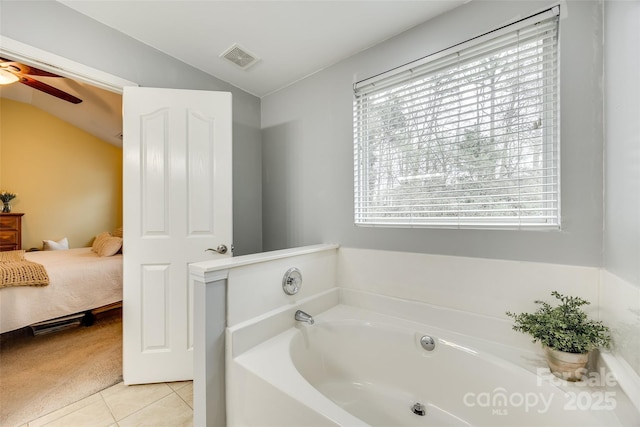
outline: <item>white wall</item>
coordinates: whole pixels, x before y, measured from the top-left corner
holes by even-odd
[[[640,1],[606,1],[605,6],[604,38],[605,48],[604,64],[605,76],[604,84],[605,92],[605,160],[605,201],[604,266],[608,270],[636,286],[640,287],[640,77]]]
[[[338,266],[337,285],[344,288],[360,290],[454,309],[470,313],[502,319],[507,319],[505,312],[534,311],[537,307],[534,300],[545,300],[551,303],[555,300],[550,294],[554,290],[564,294],[585,298],[593,304],[587,308],[597,318],[599,268],[517,261],[484,259],[476,258],[348,248],[341,247],[338,256]]]
[[[230,91],[233,95],[233,180],[234,242],[237,255],[262,251],[261,150],[260,99],[158,51],[83,15],[55,1],[1,1],[0,34],[10,38],[147,87],[194,89]]]
[[[605,324],[611,328],[613,347],[616,353],[620,354],[640,378],[640,288],[635,286],[602,268],[599,293],[599,318]]]
[[[226,324],[238,340],[233,354],[238,354],[260,341],[258,337],[275,335],[293,325],[293,311],[301,304],[312,315],[320,313],[339,301],[396,316],[447,328],[457,332],[479,336],[509,345],[530,347],[539,350],[539,345],[531,345],[530,338],[512,330],[512,321],[504,312],[532,312],[538,309],[536,299],[556,304],[552,291],[583,298],[591,303],[583,308],[592,319],[601,319],[611,328],[614,339],[614,352],[625,360],[633,370],[640,373],[640,290],[599,268],[548,263],[488,259],[354,248],[317,245],[194,264],[191,271],[222,273],[227,280],[227,295]],[[292,297],[282,291],[282,276],[291,267],[300,267],[304,280],[300,293]],[[224,310],[201,310],[211,316],[224,316]],[[381,304],[376,295],[393,298]],[[395,306],[396,298],[411,303]],[[309,299],[320,297],[316,304],[309,306]],[[336,286],[341,289],[339,297],[333,292]]]
[[[533,301],[544,300],[555,306],[556,300],[550,293],[554,290],[566,295],[582,297],[591,303],[583,308],[592,319],[602,320],[611,330],[613,341],[613,351],[624,359],[635,372],[640,376],[640,289],[600,268],[543,263],[473,258],[348,248],[341,247],[338,253],[336,284],[342,288],[368,292],[451,309],[501,320],[513,324],[504,312],[533,312],[539,307]],[[513,345],[519,337],[508,327],[492,339]],[[474,328],[463,324],[460,328]]]
[[[605,188],[604,255],[601,285],[601,319],[614,328],[614,344],[634,370],[640,376],[640,68],[640,1],[607,1],[604,5],[604,35],[605,145]]]
[[[560,232],[368,228],[353,226],[353,173],[352,86],[354,82],[416,59],[540,10],[551,2],[473,1],[341,62],[289,87],[262,99],[263,159],[263,237],[265,250],[299,246],[321,242],[340,242],[343,246],[487,258],[535,261],[586,266],[601,266],[602,228],[603,123],[602,112],[602,7],[598,2],[571,1],[562,5],[565,16],[560,25],[561,74],[562,214],[563,226]]]
[[[312,297],[328,292],[336,287],[422,303],[510,323],[505,311],[519,312],[534,311],[538,306],[533,301],[542,299],[554,304],[551,292],[555,290],[566,295],[579,296],[592,303],[584,309],[594,318],[598,318],[599,289],[601,272],[599,268],[531,262],[486,259],[342,247],[331,245],[316,245],[193,264],[191,270],[192,275],[198,271],[203,278],[209,273],[223,274],[200,282],[211,282],[221,277],[227,278],[227,326],[233,329],[260,322],[265,314],[289,310]],[[290,297],[282,291],[282,276],[291,267],[299,267],[303,276],[303,284],[299,293]],[[609,296],[620,304],[619,294]]]
[[[311,247],[242,256],[191,264],[189,269],[194,288],[194,426],[221,426],[227,423],[225,412],[225,400],[237,396],[236,391],[225,386],[225,352],[229,359],[235,350],[241,352],[266,339],[291,327],[294,322],[294,310],[299,307],[313,313],[322,312],[337,303],[337,290],[333,289],[335,281],[337,245],[320,245]],[[283,276],[291,266],[301,269],[303,280],[302,285],[297,295],[288,295],[283,292],[282,283]]]
[[[296,254],[281,258],[236,267],[229,269],[227,297],[228,304],[227,315],[227,326],[233,326],[261,315],[269,311],[279,309],[283,307],[293,307],[302,300],[335,287],[336,267],[336,248],[332,248],[310,253]],[[303,278],[302,285],[298,293],[294,295],[285,294],[282,287],[283,276],[292,267],[299,268]],[[273,254],[264,254],[271,258]]]

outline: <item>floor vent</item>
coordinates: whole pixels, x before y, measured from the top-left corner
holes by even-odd
[[[29,325],[34,335],[41,335],[60,331],[74,327],[77,327],[81,325],[84,317],[86,316],[84,312],[66,316]]]
[[[257,62],[258,62],[259,58],[255,55],[249,52],[245,49],[237,44],[234,44],[219,56],[231,62],[237,66],[245,70],[249,68]]]

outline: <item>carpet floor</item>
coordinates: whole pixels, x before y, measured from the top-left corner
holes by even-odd
[[[2,335],[0,339],[0,426],[11,427],[19,426],[91,395],[122,380],[122,321],[119,309],[99,317],[91,327],[81,326],[49,334],[34,336],[27,329]]]

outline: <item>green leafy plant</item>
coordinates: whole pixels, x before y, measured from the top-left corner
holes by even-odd
[[[16,197],[18,195],[17,194],[9,192],[3,190],[3,191],[0,192],[0,200],[4,203],[6,203],[10,201]]]
[[[590,303],[582,298],[563,295],[554,290],[551,294],[560,301],[558,305],[554,307],[543,301],[536,300],[535,303],[541,305],[535,313],[525,313],[517,314],[510,312],[505,313],[514,320],[513,330],[531,335],[534,342],[540,341],[544,345],[558,351],[584,354],[595,348],[609,348],[611,339],[609,329],[599,321],[590,320],[581,307]]]

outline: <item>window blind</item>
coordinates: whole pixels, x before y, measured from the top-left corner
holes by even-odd
[[[362,225],[473,228],[560,228],[560,179],[558,93],[558,7],[544,12],[354,85],[354,152],[355,224]]]

